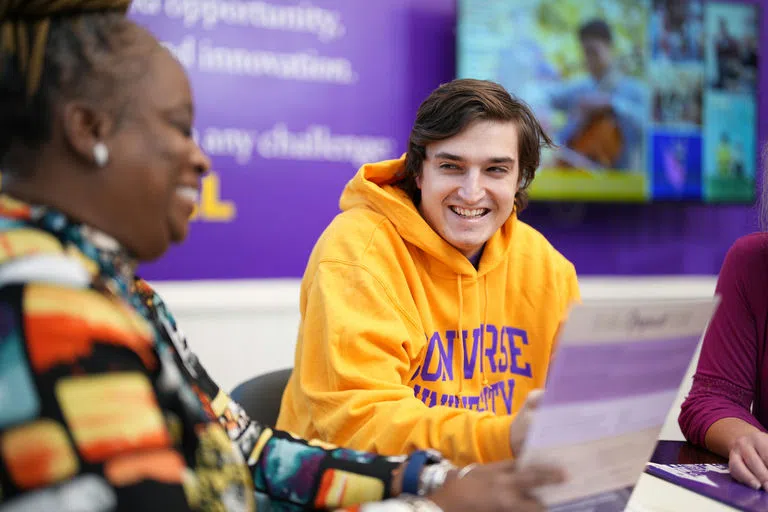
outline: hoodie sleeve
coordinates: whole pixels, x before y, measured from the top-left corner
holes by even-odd
[[[564,298],[563,311],[566,315],[568,310],[574,303],[580,303],[581,301],[580,289],[575,268],[573,264],[569,262],[567,262],[564,272],[563,279],[565,283],[565,293],[563,295]]]
[[[460,465],[476,462],[486,462],[512,457],[509,434],[512,417],[442,406],[428,407],[414,396],[414,390],[407,385],[413,372],[412,361],[418,357],[423,341],[413,339],[421,329],[393,297],[386,285],[363,266],[338,262],[320,263],[313,281],[305,292],[305,308],[295,369],[298,380],[292,388],[293,398],[292,409],[308,416],[321,438],[339,445],[389,455],[408,453],[418,449],[436,449],[453,462]]]
[[[574,265],[566,260],[559,278],[561,285],[559,293],[561,304],[561,319],[560,317],[558,328],[553,340],[553,344],[548,371],[551,367],[556,356],[560,333],[569,313],[571,307],[575,304],[581,303],[581,298],[579,285]]]

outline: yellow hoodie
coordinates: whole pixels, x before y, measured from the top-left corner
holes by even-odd
[[[511,458],[509,431],[512,419],[530,390],[544,387],[556,332],[570,303],[580,297],[574,267],[536,231],[512,215],[485,245],[478,268],[430,228],[405,192],[389,184],[404,170],[404,158],[363,166],[343,192],[340,203],[342,211],[322,234],[311,255],[301,286],[301,317],[294,371],[284,395],[277,427],[303,436],[391,456],[428,448],[437,449],[458,465]]]

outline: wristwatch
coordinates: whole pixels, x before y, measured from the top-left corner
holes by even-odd
[[[421,476],[423,471],[426,466],[438,463],[443,461],[443,457],[437,450],[419,450],[412,454],[406,464],[403,476],[402,492],[405,494],[420,495],[419,489],[421,481]]]

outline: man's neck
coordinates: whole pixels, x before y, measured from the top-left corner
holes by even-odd
[[[477,253],[468,257],[469,260],[473,265],[477,270],[479,267],[479,263],[483,252],[484,246],[480,248],[480,249]]]

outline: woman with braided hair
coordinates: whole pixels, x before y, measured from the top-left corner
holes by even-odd
[[[172,244],[184,240],[208,160],[191,137],[194,112],[190,87],[184,69],[152,35],[125,17],[130,0],[0,0],[0,167],[4,175],[0,199],[0,511],[229,510],[280,509],[335,509],[362,505],[361,510],[538,510],[540,506],[527,491],[562,479],[558,472],[543,468],[518,472],[511,462],[458,470],[431,453],[417,452],[409,457],[387,458],[304,440],[253,422],[213,382],[187,346],[169,311],[134,271],[138,262],[159,258]]]

